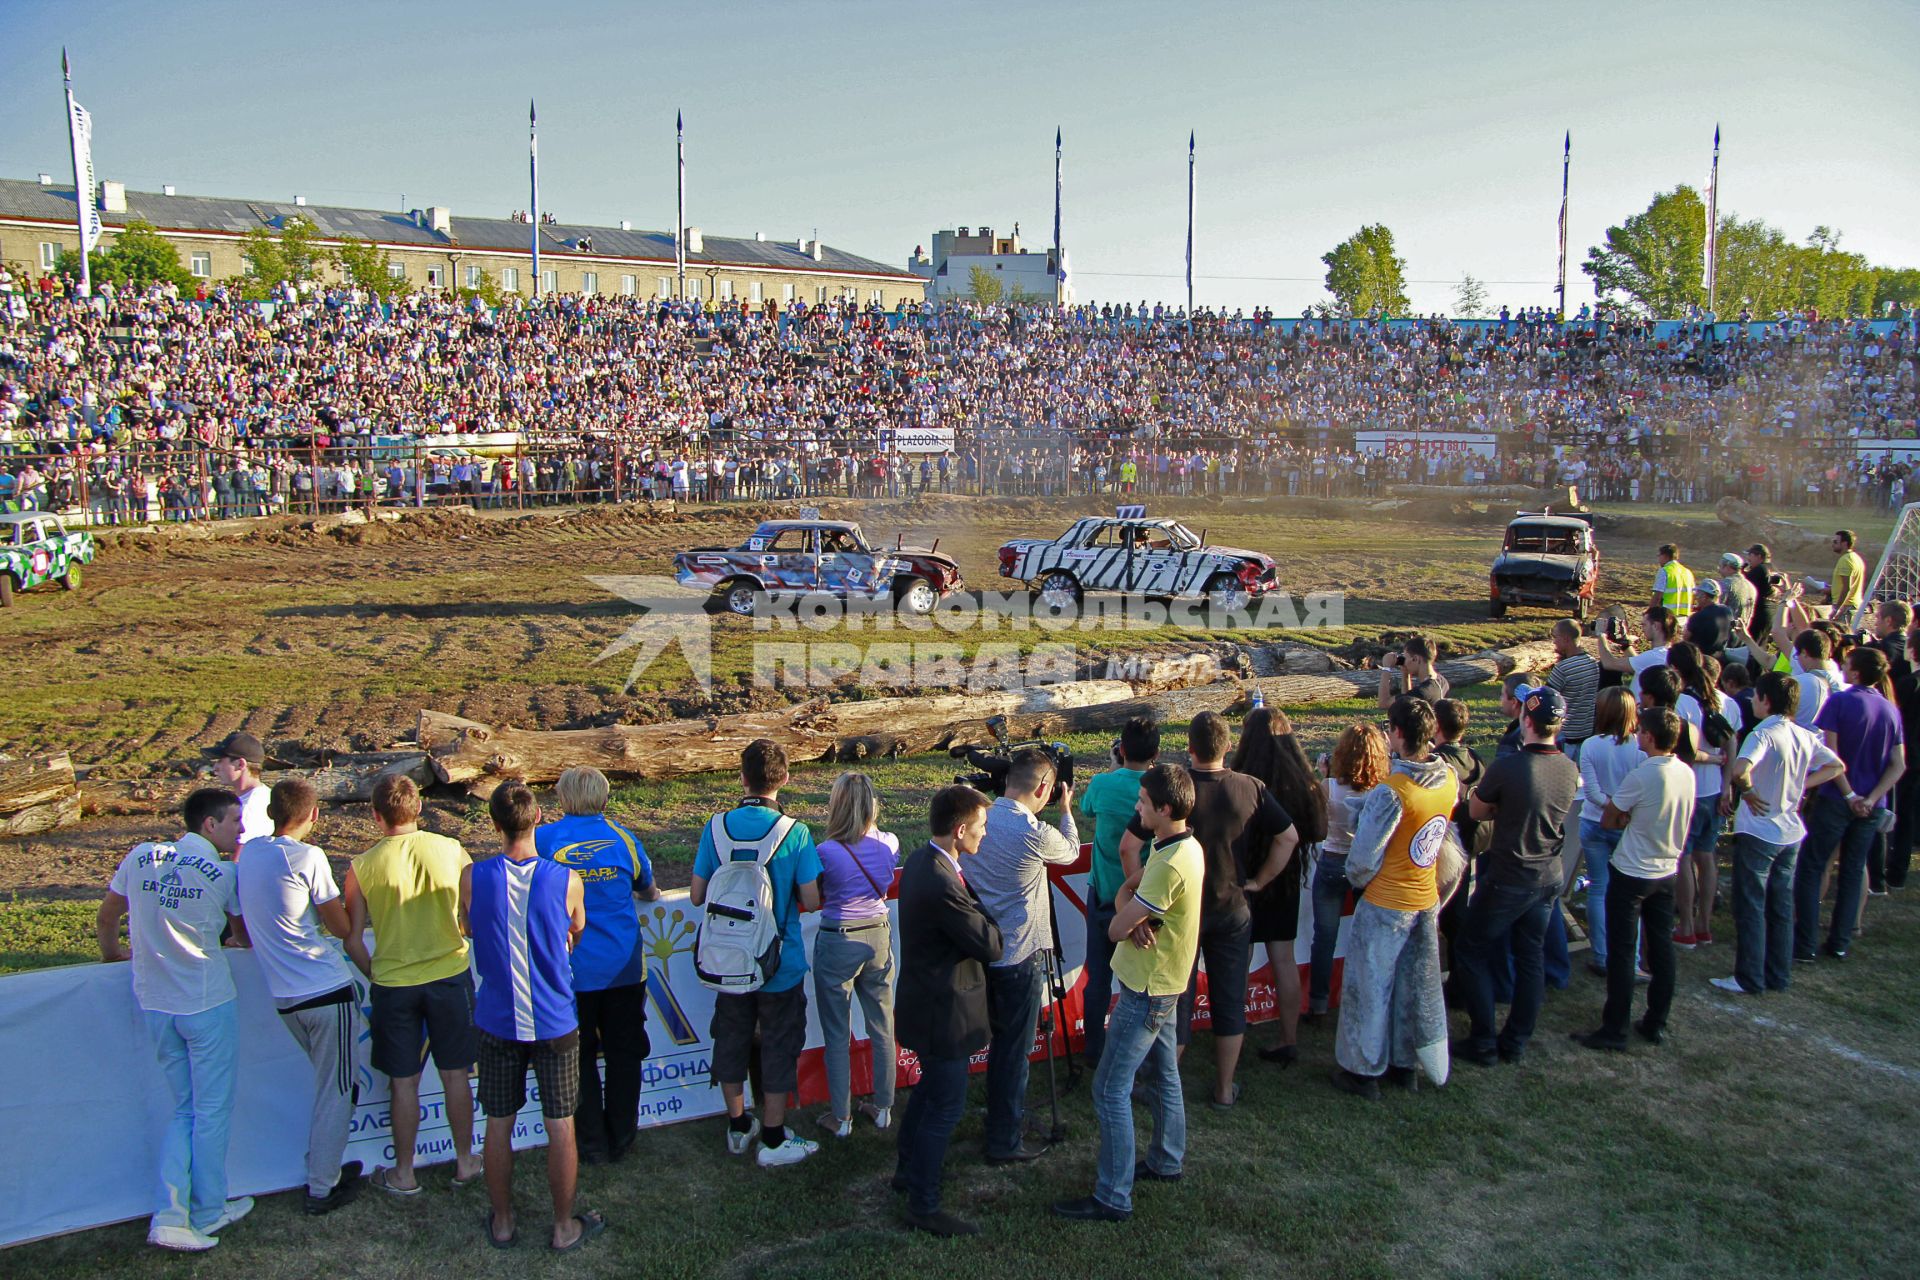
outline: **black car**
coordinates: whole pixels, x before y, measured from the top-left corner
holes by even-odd
[[[1490,569],[1490,616],[1500,619],[1511,605],[1535,605],[1570,611],[1583,620],[1592,612],[1599,575],[1599,555],[1590,515],[1542,513],[1520,513],[1507,527],[1502,551]]]

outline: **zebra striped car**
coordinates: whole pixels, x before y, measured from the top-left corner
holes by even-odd
[[[1243,609],[1253,598],[1278,588],[1276,562],[1261,553],[1238,548],[1207,545],[1176,519],[1146,519],[1143,508],[1122,508],[1119,516],[1085,516],[1055,540],[1021,539],[1008,542],[999,549],[1000,576],[1027,582],[1044,607],[1057,611],[1077,606],[1085,591],[1107,591],[1154,598],[1206,599],[1212,606],[1227,610]]]

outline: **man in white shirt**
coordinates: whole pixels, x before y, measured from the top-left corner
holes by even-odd
[[[1798,710],[1794,715],[1795,724],[1812,731],[1816,715],[1828,697],[1840,692],[1845,686],[1831,658],[1831,642],[1825,633],[1809,628],[1800,632],[1794,637],[1792,662],[1794,676],[1799,686]]]
[[[217,1233],[252,1209],[251,1198],[228,1200],[225,1165],[232,1108],[238,1034],[234,984],[220,942],[228,925],[242,945],[246,936],[237,901],[233,868],[221,858],[238,848],[241,807],[231,790],[204,787],[190,794],[181,810],[186,832],[177,841],[143,843],[131,850],[116,871],[96,917],[96,934],[104,962],[132,961],[134,995],[145,1016],[175,1106],[160,1144],[161,1207],[151,1219],[148,1243],[172,1250],[200,1252],[217,1246]],[[128,918],[131,950],[118,941],[121,918]]]
[[[236,730],[214,747],[205,749],[202,753],[213,760],[213,772],[220,784],[234,792],[242,807],[240,843],[273,834],[274,825],[267,812],[271,792],[262,783],[259,772],[265,758],[264,746],[254,734]]]
[[[1818,734],[1796,722],[1801,685],[1784,673],[1771,671],[1760,678],[1754,696],[1754,711],[1761,717],[1729,769],[1721,810],[1733,814],[1736,849],[1733,871],[1733,911],[1736,931],[1734,976],[1710,980],[1714,987],[1734,994],[1756,994],[1764,990],[1785,991],[1790,986],[1796,861],[1806,830],[1799,811],[1804,793],[1844,774],[1844,765]]]
[[[1640,694],[1640,673],[1653,667],[1666,665],[1668,661],[1667,649],[1676,631],[1677,623],[1673,612],[1665,606],[1652,606],[1643,613],[1643,626],[1648,648],[1641,653],[1613,652],[1603,644],[1598,656],[1601,667],[1606,670],[1632,674],[1631,688],[1636,697]]]
[[[1651,974],[1646,1013],[1633,1029],[1652,1044],[1661,1044],[1675,986],[1674,916],[1676,876],[1686,845],[1695,805],[1694,770],[1673,755],[1684,726],[1673,710],[1659,706],[1643,712],[1639,724],[1639,745],[1647,758],[1628,774],[1604,807],[1603,826],[1624,832],[1612,855],[1606,906],[1608,935],[1608,993],[1599,1029],[1572,1037],[1588,1049],[1624,1051],[1635,978],[1634,948],[1644,913],[1646,920],[1645,960]]]
[[[356,1198],[361,1187],[361,1163],[341,1164],[353,1113],[358,1044],[362,1037],[359,1002],[345,956],[321,930],[345,940],[364,972],[371,969],[362,938],[351,937],[348,914],[323,850],[305,842],[317,818],[317,793],[306,779],[288,778],[274,784],[268,808],[275,834],[245,842],[235,861],[240,906],[265,983],[285,1026],[311,1060],[315,1093],[309,1121],[306,1214],[326,1214]]]

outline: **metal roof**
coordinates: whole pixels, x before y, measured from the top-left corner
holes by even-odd
[[[284,202],[126,191],[127,213],[101,214],[108,227],[119,227],[138,217],[165,231],[243,234],[260,227],[281,228],[289,217],[307,218],[327,240],[349,236],[391,245],[511,254],[530,252],[533,225],[512,220],[451,215],[451,236],[406,213]],[[703,250],[686,254],[689,267],[727,266],[826,274],[882,275],[911,280],[922,279],[901,268],[823,245],[819,262],[793,242],[703,235]],[[558,222],[539,227],[542,253],[561,258],[623,258],[670,264],[674,261],[674,233]],[[32,219],[71,226],[76,222],[74,187],[0,178],[0,218]],[[591,237],[591,253],[579,251],[581,238]]]

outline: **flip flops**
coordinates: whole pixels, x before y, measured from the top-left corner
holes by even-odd
[[[377,1167],[369,1180],[375,1187],[391,1195],[403,1198],[412,1198],[421,1194],[422,1188],[417,1184],[410,1188],[403,1188],[393,1185],[388,1179],[393,1170],[386,1167]]]
[[[494,1213],[489,1209],[480,1216],[480,1223],[489,1245],[496,1249],[504,1250],[514,1248],[519,1240],[517,1226],[506,1240],[499,1239],[493,1230],[494,1220]]]
[[[579,1250],[589,1241],[605,1232],[607,1224],[603,1215],[597,1212],[591,1211],[584,1214],[575,1214],[575,1220],[581,1224],[581,1232],[572,1243],[566,1246],[549,1246],[555,1253],[569,1253]]]

